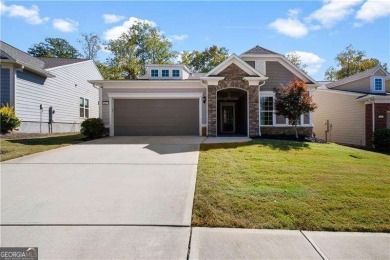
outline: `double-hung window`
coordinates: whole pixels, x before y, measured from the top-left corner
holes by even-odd
[[[179,77],[180,75],[180,74],[179,70],[173,70],[172,73],[172,77]]]
[[[80,117],[83,118],[89,118],[89,99],[88,99],[81,97],[80,98]]]
[[[273,118],[274,110],[273,101],[273,97],[271,96],[262,96],[260,100],[260,113],[261,125],[273,125]]]
[[[169,77],[169,70],[163,69],[162,72],[162,77]]]
[[[377,91],[383,91],[383,79],[381,78],[375,78],[374,81],[374,90]]]
[[[158,77],[158,70],[156,69],[152,69],[151,72],[151,77]]]
[[[263,126],[288,126],[292,124],[288,119],[281,115],[277,115],[277,112],[274,107],[274,95],[272,94],[268,94],[268,93],[260,97],[260,125]],[[299,117],[298,120],[297,125],[309,125],[311,124],[311,120],[310,113],[305,113]]]

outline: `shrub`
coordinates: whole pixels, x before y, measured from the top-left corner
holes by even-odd
[[[103,121],[99,118],[91,118],[84,120],[81,125],[81,133],[84,135],[89,139],[95,139],[100,138],[104,136],[105,130]]]
[[[374,132],[373,136],[373,140],[372,140],[375,147],[375,148],[382,149],[389,149],[390,151],[390,129],[378,129]]]
[[[7,105],[4,106],[0,108],[0,124],[1,134],[5,134],[12,131],[16,128],[20,126],[21,122],[17,117],[15,113],[14,109],[7,104]]]

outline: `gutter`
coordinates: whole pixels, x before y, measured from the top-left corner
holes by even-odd
[[[259,104],[258,102],[259,106],[258,114],[259,122],[259,135],[261,138],[261,123],[260,119],[261,121],[260,114],[261,114],[260,111],[260,105],[261,107],[260,100],[261,102],[260,97],[260,87],[264,85],[267,82],[263,81],[263,83],[258,86]],[[248,132],[249,134],[249,130],[248,128]],[[249,115],[249,110],[248,113]]]

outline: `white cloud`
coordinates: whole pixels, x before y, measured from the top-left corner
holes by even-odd
[[[184,34],[180,35],[172,35],[167,38],[171,41],[182,41],[188,38],[188,35]]]
[[[356,13],[356,19],[367,22],[371,22],[378,18],[384,17],[389,15],[390,13],[390,1],[388,0],[367,0]],[[358,24],[360,23],[355,23]]]
[[[108,24],[111,23],[115,23],[120,21],[126,18],[124,17],[126,16],[122,16],[113,14],[103,14],[104,23]]]
[[[116,26],[108,30],[104,33],[104,38],[107,40],[113,40],[118,38],[130,28],[130,27],[138,22],[142,22],[147,23],[154,27],[156,26],[156,23],[152,21],[140,19],[135,17],[131,17],[126,21],[121,25],[117,26]]]
[[[0,3],[0,11],[1,15],[6,15],[9,17],[13,17],[20,18],[24,19],[27,23],[34,25],[42,24],[48,21],[49,21],[49,17],[41,17],[39,11],[40,13],[40,11],[37,5],[32,5],[31,8],[27,8],[23,6],[19,5],[11,5],[7,6],[1,2]]]
[[[78,22],[67,18],[65,19],[54,19],[53,22],[53,27],[58,30],[62,32],[72,32],[76,31],[79,24]]]
[[[310,52],[300,51],[291,51],[293,52],[286,53],[286,55],[295,53],[295,54],[299,56],[302,62],[302,64],[306,64],[307,66],[306,70],[308,73],[309,74],[314,74],[318,72],[322,67],[323,63],[324,65],[325,60],[315,54]]]
[[[298,16],[300,12],[298,9],[290,9],[288,12],[288,18],[284,19],[285,18],[280,18],[271,23],[269,26],[277,31],[278,33],[286,35],[291,37],[298,38],[306,36],[308,32],[308,28],[299,20]]]
[[[353,13],[354,11],[353,7],[360,4],[363,0],[323,0],[324,5],[319,9],[310,14],[305,20],[309,22],[318,22],[322,27],[327,28],[331,28],[337,24],[337,23],[345,18],[349,15]]]

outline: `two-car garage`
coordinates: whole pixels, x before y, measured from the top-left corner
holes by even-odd
[[[200,102],[199,98],[174,98],[167,96],[167,98],[136,98],[118,98],[113,100],[113,114],[114,136],[141,136],[161,135],[165,136],[180,135],[199,135],[200,131]]]

